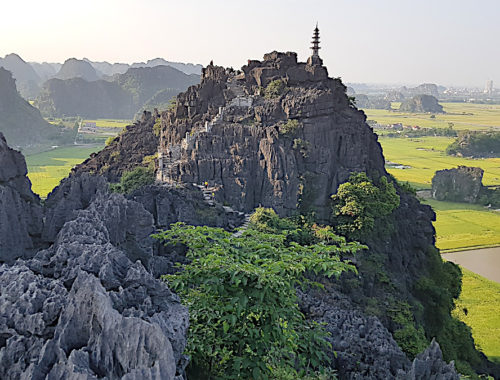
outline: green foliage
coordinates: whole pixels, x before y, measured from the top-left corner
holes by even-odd
[[[500,132],[496,132],[490,131],[486,132],[474,131],[464,131],[459,134],[456,140],[449,145],[446,149],[446,153],[449,155],[459,155],[475,157],[496,157],[500,156]]]
[[[297,150],[301,153],[303,157],[307,157],[308,155],[308,150],[310,146],[310,142],[306,141],[299,138],[298,139],[294,139],[293,144],[293,149]]]
[[[390,216],[395,209],[399,206],[399,198],[393,184],[386,179],[383,175],[376,184],[369,179],[365,173],[353,173],[350,177],[348,182],[341,184],[338,188],[337,193],[332,196],[334,203],[334,217],[333,222],[338,232],[353,239],[358,240],[364,239],[373,232],[384,233],[390,230],[391,226]]]
[[[435,337],[439,343],[443,352],[443,356],[446,361],[455,360],[457,367],[461,373],[468,375],[474,375],[472,368],[480,363],[479,353],[474,349],[474,344],[469,327],[450,315],[454,307],[454,301],[460,294],[462,277],[460,267],[450,262],[443,262],[438,251],[433,248],[429,252],[431,265],[427,276],[423,276],[417,281],[414,293],[423,305],[423,326],[428,339]]]
[[[413,314],[410,305],[406,302],[399,302],[395,302],[387,311],[389,317],[397,326],[393,334],[394,338],[402,350],[412,359],[429,345],[422,327],[416,328]]]
[[[117,136],[111,136],[107,138],[105,142],[105,146],[109,146],[110,145],[115,141],[116,137]]]
[[[300,123],[295,119],[288,119],[287,122],[279,126],[279,130],[281,134],[289,136],[294,134],[300,126]]]
[[[187,352],[192,358],[187,372],[192,378],[249,379],[291,378],[298,379],[322,370],[328,344],[325,339],[326,333],[319,325],[307,322],[298,307],[295,287],[312,283],[305,278],[307,273],[328,276],[339,276],[343,271],[355,269],[350,265],[339,260],[339,252],[356,252],[361,246],[356,243],[346,243],[334,244],[328,241],[302,246],[294,242],[287,242],[287,237],[283,234],[264,232],[251,228],[245,231],[243,237],[235,237],[221,229],[174,224],[169,229],[153,236],[165,244],[172,245],[182,244],[188,248],[187,257],[190,261],[182,270],[173,275],[164,276],[170,287],[177,292],[190,311],[190,329]],[[254,225],[262,230],[277,231],[291,226],[289,221],[280,222],[273,213],[265,209],[259,209],[259,215],[252,218]]]
[[[149,169],[154,170],[155,170],[155,165],[156,161],[158,158],[158,153],[155,153],[155,154],[143,157],[142,164],[147,166]]]
[[[405,192],[409,194],[416,195],[416,191],[418,191],[407,181],[403,182],[399,182],[398,180],[398,184],[401,189]]]
[[[177,105],[177,96],[175,96],[170,99],[170,100],[167,107],[167,111],[170,111],[174,110]]]
[[[161,118],[157,118],[154,125],[153,126],[153,131],[154,135],[158,137],[160,136],[162,127],[161,122]]]
[[[274,80],[268,84],[264,91],[264,97],[267,99],[272,99],[277,98],[286,93],[288,89],[285,82],[280,79],[276,79],[278,80]]]
[[[128,194],[139,188],[150,184],[154,182],[154,172],[152,169],[143,167],[138,167],[133,170],[128,172],[125,172],[122,176],[119,183],[114,184],[110,184],[111,191],[116,192]]]

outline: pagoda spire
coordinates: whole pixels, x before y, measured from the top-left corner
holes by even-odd
[[[318,25],[317,23],[313,33],[313,37],[311,49],[314,57],[319,57],[319,48],[320,50],[319,44],[320,40],[319,35],[319,30]]]
[[[317,65],[322,66],[323,62],[319,56],[319,51],[320,47],[319,45],[320,41],[318,24],[316,24],[316,26],[313,32],[311,51],[312,49],[312,55],[309,57],[308,62],[309,65]]]

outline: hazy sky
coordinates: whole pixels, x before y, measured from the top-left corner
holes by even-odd
[[[61,62],[70,57],[130,63],[160,57],[174,61],[201,63],[205,65],[212,59],[217,64],[239,68],[250,58],[261,59],[264,53],[274,50],[298,52],[300,60],[307,60],[312,31],[317,20],[320,28],[322,49],[320,53],[331,76],[340,76],[347,82],[410,83],[433,82],[448,85],[474,85],[482,87],[487,79],[493,79],[496,87],[500,87],[500,0],[281,0],[277,1],[249,0],[84,0],[2,0],[0,20],[0,56],[16,51],[26,61],[52,61]]]

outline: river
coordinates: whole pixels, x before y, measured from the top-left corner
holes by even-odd
[[[442,254],[442,257],[447,260],[459,265],[469,270],[489,279],[500,283],[500,247],[496,247],[494,248],[490,248],[471,250],[458,252],[446,253]]]

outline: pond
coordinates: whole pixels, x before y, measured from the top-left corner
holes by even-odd
[[[493,248],[488,248],[441,254],[443,258],[489,279],[500,283],[500,247]]]

